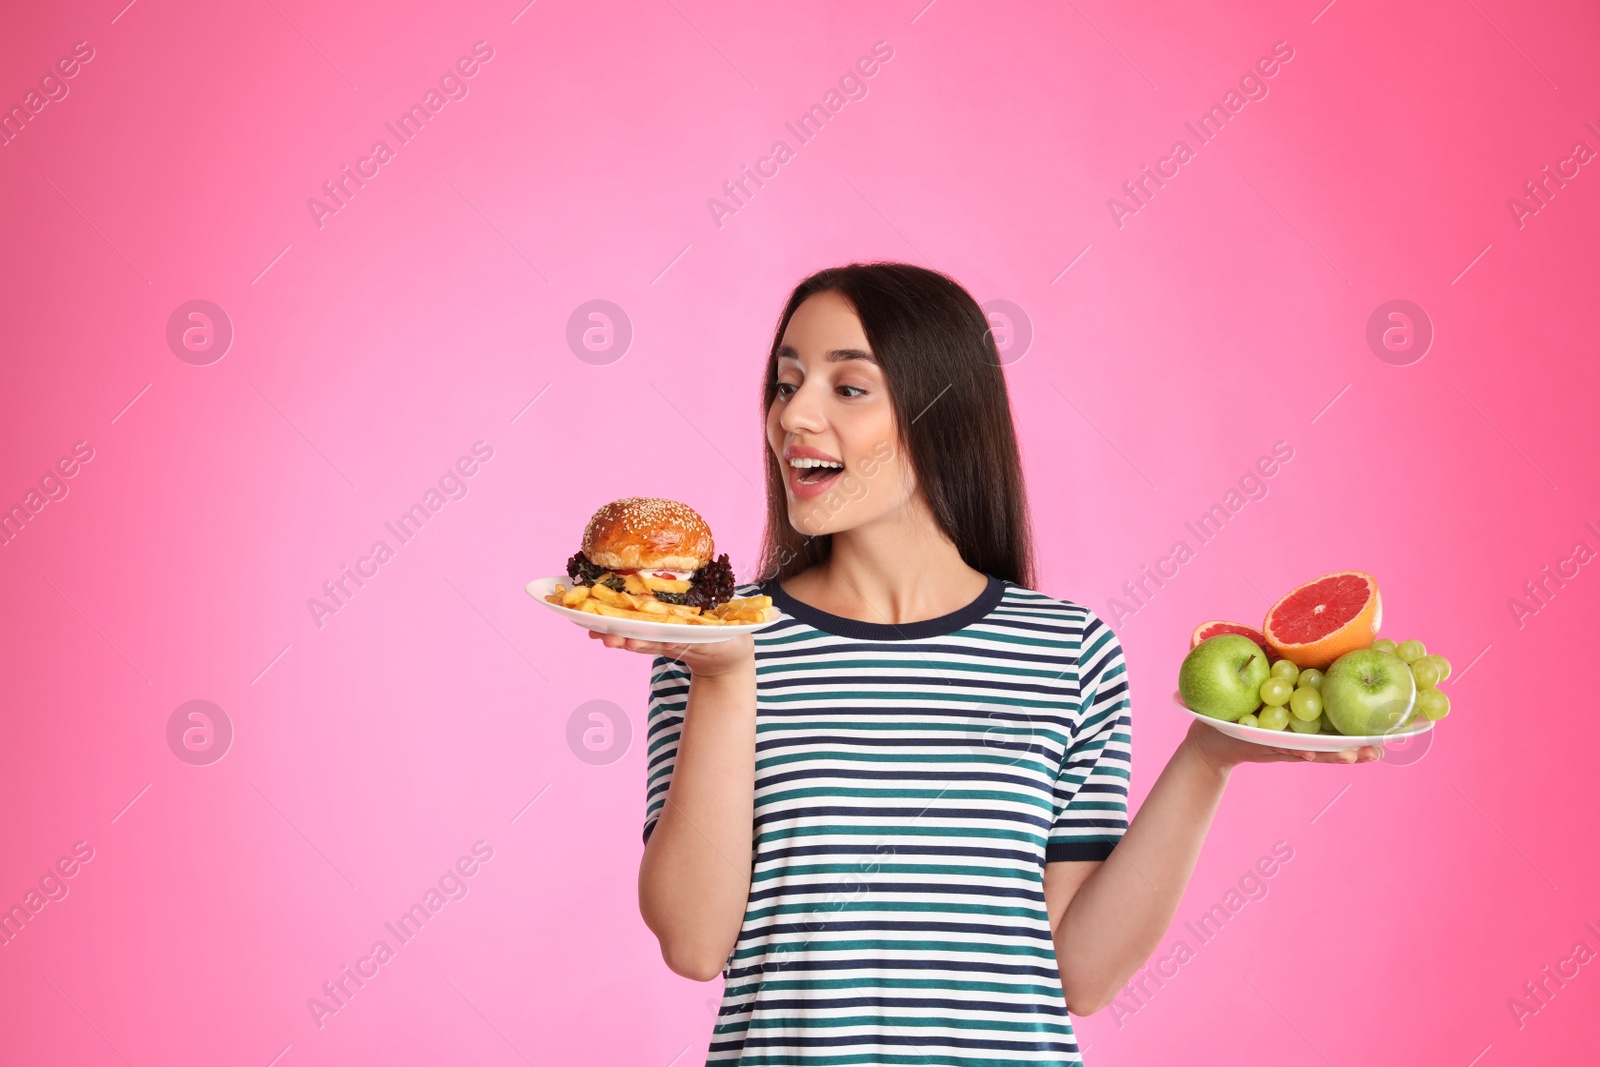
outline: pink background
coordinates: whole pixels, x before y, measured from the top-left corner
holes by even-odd
[[[720,988],[670,974],[636,911],[648,660],[600,649],[522,592],[527,579],[559,572],[596,505],[630,493],[685,499],[705,514],[742,580],[752,576],[762,511],[758,371],[784,296],[807,271],[857,259],[896,258],[948,271],[983,301],[1012,301],[1032,325],[1031,347],[1007,354],[1049,592],[1101,610],[1280,439],[1295,458],[1141,609],[1118,620],[1135,696],[1137,802],[1188,725],[1168,700],[1191,627],[1209,617],[1258,622],[1268,599],[1319,573],[1358,566],[1382,582],[1387,636],[1416,636],[1454,660],[1453,711],[1421,761],[1359,767],[1241,768],[1163,949],[1280,840],[1294,859],[1163,987],[1079,1023],[1088,1062],[1551,1064],[1600,1043],[1600,966],[1585,965],[1534,1014],[1507,1005],[1581,941],[1600,951],[1591,702],[1599,577],[1590,563],[1521,619],[1508,602],[1583,542],[1600,551],[1593,308],[1600,169],[1590,162],[1521,227],[1506,202],[1582,142],[1600,150],[1599,15],[1580,1],[1163,5],[824,4],[768,8],[712,3],[211,3],[19,5],[0,40],[0,105],[10,109],[81,39],[94,54],[5,148],[0,505],[17,505],[79,440],[94,453],[0,553],[6,624],[0,904],[18,903],[79,840],[94,854],[0,953],[0,1058],[9,1063],[133,1064],[570,1063],[680,1066],[702,1061]],[[1106,202],[1169,148],[1279,40],[1294,50],[1267,88],[1120,228]],[[466,887],[320,1028],[306,1002],[357,959],[478,840],[494,850]],[[494,56],[338,213],[316,222],[305,201],[359,158],[477,40]],[[359,558],[479,440],[494,456],[335,614],[316,622],[306,602]],[[1396,367],[1367,348],[1367,318],[1392,298],[1420,304],[1437,334],[1421,361]],[[220,304],[236,334],[220,361],[192,366],[167,346],[168,317],[195,298]],[[173,709],[198,698],[223,708],[235,735],[221,761],[191,766],[166,741]],[[785,129],[881,40],[893,54],[808,145]],[[596,298],[623,308],[633,341],[590,363],[568,346],[568,318]],[[566,741],[574,709],[595,699],[620,706],[633,739],[586,763]],[[795,156],[720,227],[706,202],[783,138]]]

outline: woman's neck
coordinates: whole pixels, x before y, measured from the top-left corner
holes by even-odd
[[[783,583],[784,590],[800,601],[828,613],[865,622],[896,625],[934,618],[951,613],[975,601],[987,586],[988,576],[966,564],[925,505],[920,509],[910,506],[875,522],[833,534],[829,559]]]

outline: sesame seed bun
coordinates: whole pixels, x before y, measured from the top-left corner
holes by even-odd
[[[685,504],[661,498],[628,497],[608,503],[594,513],[584,531],[582,553],[596,566],[614,570],[658,568],[685,571],[700,570],[711,558],[715,549],[711,531],[701,516]]]

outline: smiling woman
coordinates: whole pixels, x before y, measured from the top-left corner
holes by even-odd
[[[776,619],[730,641],[679,648],[607,634],[594,639],[653,657],[648,700],[648,772],[638,901],[670,970],[698,980],[727,979],[706,1063],[1080,1064],[1070,1013],[1098,1012],[1159,944],[1180,900],[1233,765],[1307,757],[1230,738],[1197,720],[1130,823],[1131,700],[1120,640],[1088,607],[1034,591],[1032,536],[1006,382],[987,319],[969,293],[945,275],[902,263],[867,263],[826,270],[805,279],[785,302],[761,382],[767,449],[768,518],[759,581],[735,587],[736,596],[770,595]],[[1353,762],[1353,750],[1316,756],[1325,762]]]
[[[973,570],[1033,586],[1034,556],[1025,486],[1003,371],[987,317],[964,289],[944,275],[901,264],[857,264],[816,273],[795,289],[781,316],[784,326],[766,364],[762,406],[768,414],[767,519],[761,574],[780,581],[802,573],[829,558],[832,531],[878,516],[897,515],[918,489],[932,520]],[[808,501],[835,484],[847,506],[834,499],[820,516],[815,509],[792,509],[785,492]],[[793,463],[796,456],[840,462],[838,475],[803,478]],[[838,440],[842,455],[817,447],[815,430],[826,425]],[[846,480],[852,472],[871,484],[870,491]]]

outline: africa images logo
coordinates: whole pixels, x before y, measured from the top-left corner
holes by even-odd
[[[393,147],[383,138],[376,139],[367,155],[357,159],[353,171],[349,164],[341,165],[339,176],[325,181],[321,187],[326,200],[314,196],[307,199],[307,207],[318,229],[323,230],[327,216],[339,214],[366,184],[381,173],[381,168],[396,158],[397,149],[410,143],[449,102],[464,100],[471,91],[467,81],[481,72],[482,66],[494,59],[494,48],[481,39],[473,44],[471,56],[462,56],[437,79],[437,88],[429,86],[419,102],[414,103],[392,122],[385,122],[384,126],[396,143]]]
[[[385,521],[383,526],[396,542],[392,547],[384,537],[375,540],[366,554],[356,559],[354,565],[341,564],[338,576],[322,583],[323,598],[307,597],[306,606],[318,630],[322,629],[327,617],[335,615],[348,606],[360,589],[381,573],[381,568],[395,558],[397,551],[418,536],[429,522],[450,502],[463,500],[471,490],[469,482],[495,455],[493,446],[481,439],[471,445],[471,455],[462,455],[438,478],[437,487],[430,486],[421,497],[392,521]]]
[[[724,199],[714,196],[707,199],[706,204],[713,222],[720,231],[725,224],[726,218],[738,214],[767,183],[781,174],[781,168],[797,157],[797,149],[811,142],[850,102],[864,100],[870,91],[867,80],[877,75],[894,56],[894,50],[885,39],[873,43],[871,55],[861,57],[839,77],[836,88],[828,88],[822,98],[793,121],[785,121],[784,127],[796,142],[794,148],[783,138],[775,139],[767,154],[756,159],[754,169],[742,163],[740,176],[723,182],[722,189]]]
[[[1197,157],[1197,150],[1218,137],[1229,122],[1239,114],[1249,102],[1265,100],[1271,91],[1267,80],[1276,76],[1295,56],[1294,50],[1285,39],[1273,44],[1272,54],[1260,57],[1237,81],[1238,89],[1231,88],[1194,122],[1185,122],[1184,126],[1195,139],[1194,148],[1183,137],[1175,141],[1168,155],[1158,158],[1153,171],[1149,165],[1142,165],[1140,176],[1122,183],[1126,201],[1111,196],[1106,202],[1110,217],[1119,230],[1125,227],[1127,217],[1138,214],[1167,182],[1179,176],[1182,167]]]
[[[7,147],[35,121],[50,103],[60,103],[70,95],[69,81],[77,76],[85,66],[95,58],[96,52],[87,40],[79,40],[72,47],[72,55],[59,57],[38,80],[38,89],[31,88],[24,94],[20,103],[0,111],[0,147]]]

